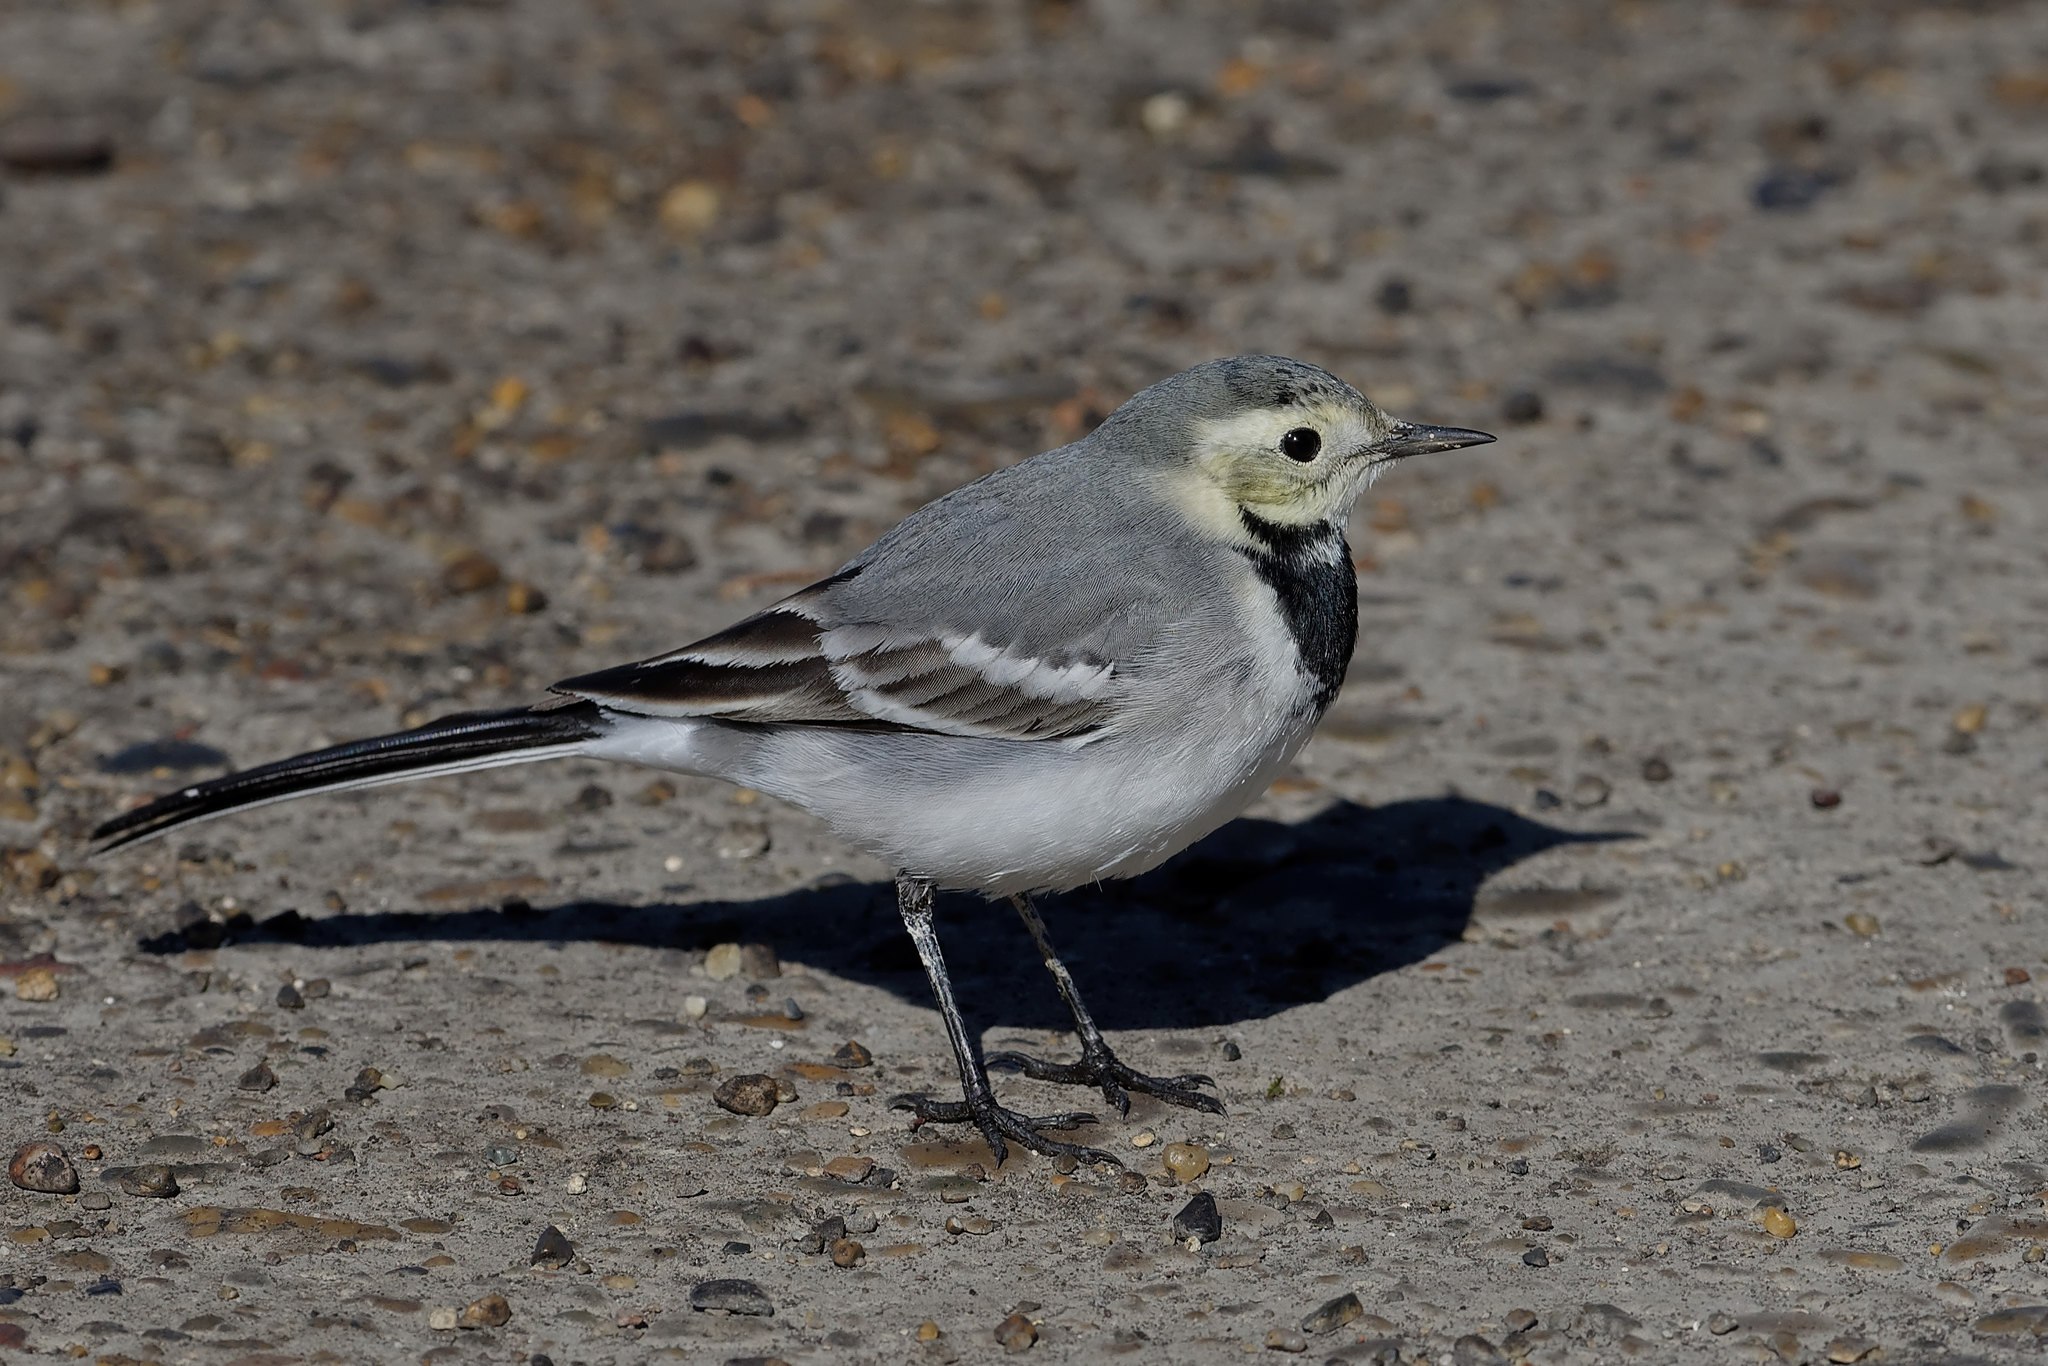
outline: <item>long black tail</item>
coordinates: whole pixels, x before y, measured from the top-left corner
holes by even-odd
[[[234,773],[171,793],[104,823],[92,835],[101,852],[156,837],[187,824],[297,796],[468,771],[571,754],[607,728],[598,707],[587,700],[535,708],[453,715],[411,730],[335,746]]]

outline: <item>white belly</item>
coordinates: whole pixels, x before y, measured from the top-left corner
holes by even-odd
[[[1288,763],[1312,730],[1314,718],[1286,716],[1248,727],[1242,719],[1196,717],[1175,736],[1113,736],[1085,746],[912,734],[857,732],[820,727],[743,727],[691,720],[631,719],[590,748],[592,755],[727,778],[769,793],[820,816],[849,842],[941,886],[998,896],[1027,891],[1054,891],[1145,872],[1239,814]]]

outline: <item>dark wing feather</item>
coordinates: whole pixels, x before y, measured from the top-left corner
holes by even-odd
[[[837,577],[805,590],[732,627],[663,656],[566,680],[553,690],[591,700],[620,712],[653,716],[712,717],[741,722],[852,726],[1022,739],[1079,738],[1098,730],[1111,718],[1113,664],[1082,655],[1050,660],[1012,655],[969,635],[903,638],[884,628],[861,624],[826,624],[825,597]]]
[[[677,652],[572,678],[554,685],[554,691],[590,699],[620,711],[657,716],[705,716],[752,722],[803,722],[815,724],[872,724],[876,719],[852,706],[837,682],[819,644],[820,627],[817,622],[780,604]]]

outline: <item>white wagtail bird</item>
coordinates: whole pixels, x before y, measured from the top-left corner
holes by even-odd
[[[1222,1112],[1205,1075],[1145,1076],[1118,1060],[1097,1028],[1030,897],[1147,871],[1242,812],[1297,753],[1340,688],[1354,645],[1357,591],[1344,526],[1358,494],[1395,460],[1492,441],[1486,433],[1398,421],[1320,367],[1275,356],[1245,356],[1206,363],[1143,389],[1082,439],[991,474],[919,509],[837,572],[716,634],[654,658],[565,680],[534,707],[457,715],[404,732],[328,748],[187,787],[113,819],[94,832],[104,849],[144,840],[196,821],[292,797],[567,756],[595,757],[729,780],[802,807],[897,870],[898,909],[928,977],[958,1065],[964,1099],[897,1098],[917,1123],[973,1121],[1001,1163],[1009,1141],[1044,1154],[1114,1162],[1108,1154],[1047,1136],[1095,1121],[1083,1112],[1030,1117],[997,1104],[985,1066],[1007,1066],[1039,1080],[1096,1087],[1124,1115],[1133,1090],[1201,1111]],[[1061,1064],[1005,1052],[983,1059],[958,1007],[933,924],[934,889],[965,889],[1011,900],[1073,1017],[1081,1057]]]

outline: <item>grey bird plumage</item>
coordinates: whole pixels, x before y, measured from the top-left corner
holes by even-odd
[[[899,903],[938,997],[962,1074],[964,1103],[904,1098],[920,1121],[973,1120],[1001,1156],[1006,1138],[1041,1151],[1107,1157],[1045,1136],[1088,1116],[1023,1117],[996,1105],[950,989],[929,916],[933,888],[967,889],[1014,900],[1075,1018],[1084,1056],[1074,1065],[1001,1057],[1032,1076],[1097,1086],[1122,1109],[1132,1088],[1205,1109],[1220,1108],[1199,1077],[1147,1078],[1114,1059],[1059,961],[1027,896],[1146,871],[1239,813],[1299,750],[1339,688],[1355,635],[1357,598],[1342,526],[1357,495],[1392,460],[1492,439],[1480,433],[1399,422],[1321,368],[1285,358],[1252,355],[1204,364],[1140,391],[1085,438],[989,475],[919,509],[835,574],[716,634],[662,656],[565,680],[536,708],[451,718],[408,733],[332,748],[188,788],[111,821],[96,834],[111,848],[197,820],[291,796],[573,754],[730,779],[816,812],[843,837],[899,868]]]

